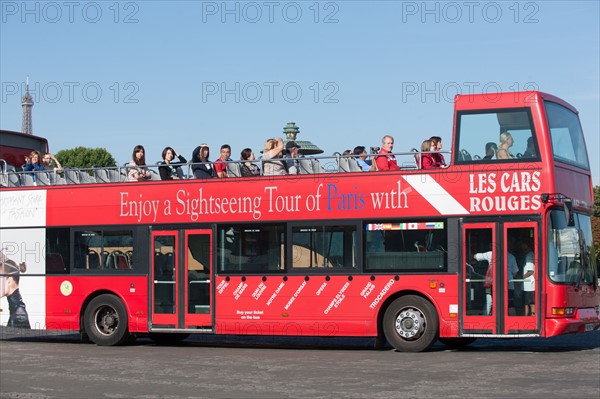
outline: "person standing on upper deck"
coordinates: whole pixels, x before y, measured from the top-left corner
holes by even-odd
[[[378,170],[400,170],[394,155],[392,153],[394,142],[394,138],[389,135],[385,135],[382,139],[382,147],[378,153],[379,154],[376,158],[376,165]]]

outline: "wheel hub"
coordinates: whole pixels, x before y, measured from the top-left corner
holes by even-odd
[[[425,329],[425,320],[423,314],[416,309],[408,308],[403,310],[397,315],[395,326],[397,333],[405,339],[415,339],[421,336]]]
[[[104,308],[98,310],[96,317],[96,328],[101,334],[106,335],[110,335],[114,333],[118,325],[118,316],[115,310],[111,308]]]

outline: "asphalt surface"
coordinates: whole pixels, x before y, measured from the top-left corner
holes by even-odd
[[[523,398],[600,398],[600,332],[564,336],[547,339],[535,338],[505,340],[493,339],[478,340],[467,348],[455,350],[438,343],[427,353],[400,353],[392,349],[374,350],[372,339],[214,336],[197,335],[178,344],[158,345],[147,338],[141,338],[124,347],[101,347],[80,342],[78,335],[59,332],[22,332],[0,327],[0,398],[38,399],[55,398],[130,398],[150,399],[211,398]]]

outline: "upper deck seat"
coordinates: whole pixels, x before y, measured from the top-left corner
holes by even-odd
[[[230,177],[241,177],[240,163],[236,162],[227,162],[226,166],[227,172],[227,176]]]
[[[41,172],[35,172],[35,179],[36,185],[44,186],[51,185],[51,183],[47,172],[43,171],[39,171]]]
[[[327,173],[328,171],[324,168],[323,167],[318,159],[314,158],[311,158],[310,160],[311,162],[313,173],[319,173],[317,174]]]
[[[21,173],[20,176],[20,185],[23,186],[32,186],[36,185],[31,174],[27,173]]]
[[[299,158],[299,165],[300,171],[299,169],[300,174],[312,174],[313,172],[313,165],[311,161],[311,159],[305,158]]]
[[[80,177],[79,170],[75,169],[67,168],[65,168],[64,171],[66,182],[69,184],[79,184],[80,182]]]
[[[109,183],[110,181],[107,170],[103,168],[95,168],[94,171],[95,178],[97,183]]]
[[[421,163],[421,155],[419,151],[415,148],[412,148],[411,151],[412,152],[414,153],[415,165],[417,169],[421,169],[422,168]]]
[[[15,172],[9,172],[7,175],[7,181],[8,187],[19,187],[21,184],[19,177],[19,175]]]
[[[79,173],[79,180],[81,184],[91,184],[96,183],[96,181],[95,177],[90,175],[87,170],[80,170]]]
[[[338,160],[338,172],[346,173],[351,171],[350,168],[349,162],[349,158],[345,157],[339,157]]]
[[[354,158],[348,158],[348,164],[351,172],[361,172],[363,171],[361,167],[358,164],[357,160]]]

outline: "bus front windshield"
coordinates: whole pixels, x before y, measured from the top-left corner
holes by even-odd
[[[589,170],[589,163],[584,139],[578,116],[573,112],[562,106],[552,102],[546,101],[545,106],[550,132],[553,154],[556,161],[567,163],[584,169]]]
[[[548,215],[549,219],[547,239],[548,255],[548,269],[550,280],[559,283],[592,284],[596,281],[597,275],[592,238],[591,220],[588,215],[574,213],[575,226],[571,227],[567,226],[564,210],[554,210]]]

